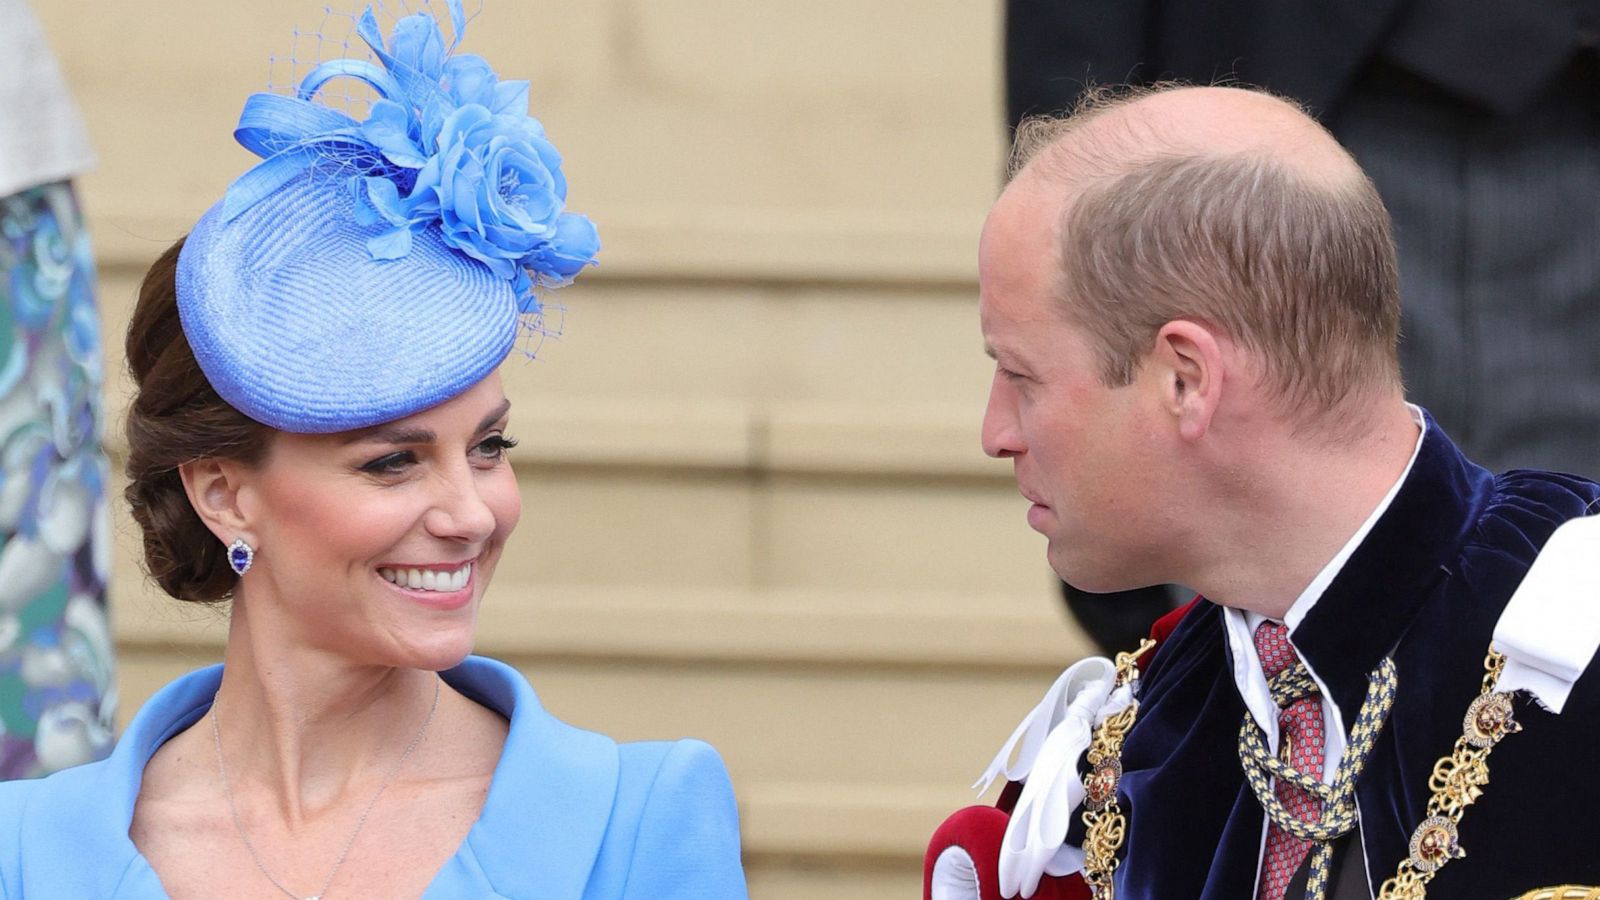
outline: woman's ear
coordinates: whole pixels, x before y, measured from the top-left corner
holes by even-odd
[[[1205,435],[1220,404],[1226,378],[1224,355],[1217,337],[1209,327],[1197,321],[1179,319],[1167,323],[1158,332],[1152,358],[1160,379],[1161,403],[1177,424],[1180,437],[1188,441],[1197,440]]]
[[[208,458],[181,464],[179,473],[191,505],[210,531],[224,544],[230,544],[236,539],[243,538],[247,543],[256,544],[256,537],[249,521],[241,510],[240,495],[246,469],[235,461]]]

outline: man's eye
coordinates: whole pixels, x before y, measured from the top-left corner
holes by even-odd
[[[506,452],[517,445],[517,441],[505,435],[493,435],[479,443],[475,449],[478,455],[483,458],[497,461],[503,458]]]
[[[409,451],[401,451],[389,454],[366,463],[359,467],[361,471],[369,474],[382,475],[390,475],[402,473],[407,467],[416,463],[415,453]]]
[[[997,367],[1002,377],[1009,381],[1015,382],[1027,380],[1025,375],[1003,367]]]

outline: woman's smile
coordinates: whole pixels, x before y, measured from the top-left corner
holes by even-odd
[[[473,600],[476,585],[473,577],[476,566],[474,561],[459,563],[379,566],[376,571],[381,579],[410,599],[438,609],[449,610],[461,608]]]

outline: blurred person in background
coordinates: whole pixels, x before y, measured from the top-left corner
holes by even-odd
[[[1007,0],[1005,66],[1008,122],[1069,109],[1086,85],[1175,79],[1202,84],[1235,77],[1305,103],[1369,172],[1394,219],[1404,295],[1400,358],[1409,396],[1430,411],[1473,459],[1493,470],[1527,467],[1600,476],[1600,296],[1600,204],[1589,201],[1600,193],[1600,5],[1596,0],[1384,0],[1333,4],[1296,0],[1149,0]],[[1176,599],[1170,588],[1158,587],[1106,596],[1066,588],[1068,606],[1104,649],[1128,649]]]
[[[92,250],[70,179],[92,166],[93,158],[82,123],[39,24],[23,0],[0,0],[0,778],[28,778],[98,759],[111,750],[116,702],[114,653],[106,616],[111,547],[107,498],[108,467],[101,449],[103,376]]]

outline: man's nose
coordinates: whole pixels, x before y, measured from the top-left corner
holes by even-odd
[[[997,374],[995,381],[991,388],[982,426],[981,437],[984,452],[990,457],[1006,458],[1015,456],[1025,451],[1018,426],[1014,399]]]

